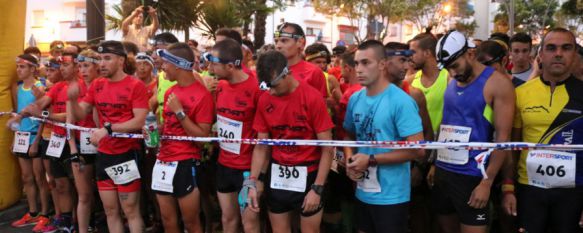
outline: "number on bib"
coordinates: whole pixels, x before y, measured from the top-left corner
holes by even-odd
[[[280,165],[273,163],[271,169],[271,180],[270,187],[274,189],[286,190],[290,191],[299,192],[305,192],[306,188],[307,178],[307,166],[288,166]]]
[[[50,139],[46,153],[46,155],[57,158],[60,158],[62,154],[66,142],[66,138],[64,135],[60,135],[56,134],[53,132]]]
[[[80,133],[80,148],[81,154],[95,154],[97,153],[97,149],[90,141],[91,132],[82,131]]]
[[[527,173],[530,185],[542,188],[570,188],[575,187],[576,163],[576,154],[560,151],[540,150],[528,151],[526,162],[527,166]]]
[[[30,145],[30,138],[31,134],[32,133],[28,132],[17,131],[16,133],[15,131],[15,137],[13,147],[13,152],[18,153],[27,153]]]
[[[357,183],[357,188],[360,189],[365,192],[371,192],[376,193],[381,192],[381,187],[378,179],[378,175],[377,172],[378,166],[371,166],[364,172],[363,179]]]
[[[139,171],[135,160],[131,160],[126,162],[105,168],[105,170],[108,175],[113,181],[117,185],[121,185],[129,183],[137,179],[140,179]]]
[[[470,127],[455,126],[449,125],[441,125],[439,135],[438,142],[469,142],[470,137],[472,130]],[[462,165],[467,163],[469,159],[469,150],[451,149],[439,149],[437,153],[437,160],[447,163],[453,164]]]
[[[166,192],[171,193],[173,192],[173,179],[177,169],[178,162],[164,162],[157,159],[154,167],[152,175],[152,183],[151,188],[154,190]]]
[[[234,120],[223,116],[217,115],[217,120],[218,136],[223,138],[230,139],[242,139],[243,122]],[[225,143],[221,142],[220,145],[221,149],[238,155],[240,153],[241,143]]]

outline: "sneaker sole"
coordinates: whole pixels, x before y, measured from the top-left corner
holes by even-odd
[[[11,226],[15,228],[21,228],[29,226],[35,225],[38,223],[36,222],[32,222],[34,223],[29,223],[16,226],[12,225]]]

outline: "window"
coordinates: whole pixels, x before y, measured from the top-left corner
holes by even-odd
[[[45,10],[34,10],[33,13],[33,27],[42,27],[45,20],[44,11]]]
[[[71,27],[86,27],[86,8],[82,7],[84,8],[75,8],[75,18],[71,25]]]
[[[322,31],[322,29],[321,28],[307,27],[306,30],[306,35],[309,36],[317,36],[321,35]]]
[[[344,42],[348,45],[357,43],[356,42],[356,33],[358,29],[357,27],[344,25],[340,25],[338,26],[339,32],[339,40],[345,41]]]

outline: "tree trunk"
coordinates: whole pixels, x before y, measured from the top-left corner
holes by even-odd
[[[187,27],[183,29],[184,31],[184,42],[187,43],[189,39],[189,37],[190,31],[189,33],[190,28],[188,27]]]
[[[128,16],[140,5],[141,5],[141,1],[139,0],[122,0],[121,4],[123,13],[123,18],[124,18]]]
[[[98,44],[100,41],[105,39],[105,20],[104,16],[99,13],[104,11],[104,0],[96,0],[98,1],[90,0],[86,0],[87,12],[86,18],[87,32],[87,44]]]
[[[254,45],[256,49],[258,49],[265,44],[266,28],[265,24],[266,24],[267,13],[263,12],[257,12],[255,16],[254,37]],[[266,0],[257,0],[257,4],[261,4],[264,5],[266,4]]]
[[[242,37],[245,38],[247,38],[247,34],[248,35],[250,30],[249,29],[250,22],[248,21],[244,21],[242,33]]]

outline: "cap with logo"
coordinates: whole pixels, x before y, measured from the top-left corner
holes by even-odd
[[[438,68],[441,69],[445,68],[455,61],[455,60],[461,56],[470,48],[475,48],[475,44],[467,39],[462,33],[458,31],[454,30],[450,31],[438,40],[436,48],[436,57],[438,64]]]

